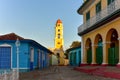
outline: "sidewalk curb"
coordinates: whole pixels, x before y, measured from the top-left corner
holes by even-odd
[[[105,68],[97,68],[89,69],[85,69],[78,67],[74,68],[74,70],[75,70],[86,73],[92,75],[100,76],[110,78],[120,79],[120,73],[116,72],[107,72],[106,73]]]

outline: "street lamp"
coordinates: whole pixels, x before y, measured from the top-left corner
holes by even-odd
[[[18,38],[17,39],[15,43],[17,49],[16,54],[17,52],[17,79],[19,80],[19,50],[20,42]]]

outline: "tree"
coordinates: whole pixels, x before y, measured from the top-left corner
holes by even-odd
[[[70,44],[70,48],[74,48],[80,46],[81,46],[81,42],[77,41],[73,41],[71,45]]]

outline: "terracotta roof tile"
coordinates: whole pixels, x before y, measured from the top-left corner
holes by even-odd
[[[14,33],[9,33],[11,34],[2,35],[0,36],[0,40],[16,40],[18,37],[19,40],[23,40],[25,39],[19,36]]]

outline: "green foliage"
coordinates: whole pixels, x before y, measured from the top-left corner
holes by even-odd
[[[77,41],[73,41],[71,45],[70,44],[70,48],[74,48],[80,46],[81,46],[81,42]]]
[[[66,50],[64,54],[65,54],[66,58],[67,59],[68,59],[68,55],[69,51],[68,52],[69,49],[81,46],[81,42],[77,41],[73,41],[69,48]]]

